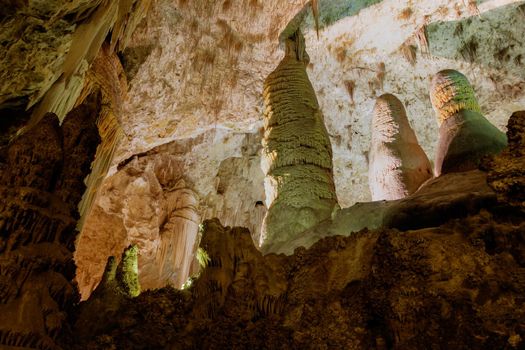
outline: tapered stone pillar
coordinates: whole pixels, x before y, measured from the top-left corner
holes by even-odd
[[[398,98],[391,94],[384,94],[377,99],[373,113],[372,126],[372,138],[369,156],[369,185],[373,200],[394,200],[403,198],[413,193],[427,180],[433,176],[430,162],[419,144],[416,136],[409,123],[404,106]]]
[[[276,69],[267,78],[264,85],[265,120],[265,132],[263,141],[262,168],[266,175],[265,188],[268,211],[264,220],[260,242],[261,249],[265,252],[279,251],[279,247],[330,216],[337,203],[332,168],[332,148],[315,93],[306,73],[306,69],[309,59],[305,49],[304,38],[299,30],[285,40],[287,54]]]
[[[458,71],[452,70],[443,70],[436,74],[431,82],[430,95],[434,110],[435,110],[440,128],[434,167],[436,176],[452,172],[461,172],[477,168],[480,161],[484,156],[501,152],[507,146],[507,139],[504,133],[489,122],[482,114],[473,89],[466,77]]]

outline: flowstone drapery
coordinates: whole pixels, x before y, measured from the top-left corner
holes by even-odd
[[[285,41],[286,53],[284,58],[276,69],[269,75],[264,84],[265,121],[265,132],[263,141],[262,166],[265,175],[265,189],[268,212],[264,220],[260,242],[261,249],[265,252],[275,251],[279,245],[296,236],[307,229],[330,217],[337,204],[332,168],[332,148],[315,93],[306,73],[306,69],[309,59],[305,49],[304,38],[298,29]]]
[[[421,147],[414,132],[409,123],[404,106],[398,98],[391,94],[384,94],[376,100],[372,122],[372,139],[370,151],[369,174],[369,185],[373,200],[395,200],[403,198],[413,193],[427,180],[433,175],[429,160]]]
[[[475,96],[474,91],[467,78],[459,72],[454,70],[444,70],[437,73],[433,78],[430,89],[431,102],[438,118],[439,130],[439,136],[435,159],[434,170],[436,176],[452,172],[458,172],[475,169],[483,157],[489,154],[496,154],[500,152],[507,146],[506,135],[490,123],[481,113],[480,107]]]

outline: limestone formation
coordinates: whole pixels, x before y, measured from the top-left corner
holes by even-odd
[[[8,147],[5,159],[0,157],[0,267],[0,348],[57,349],[59,337],[67,335],[69,328],[68,314],[78,301],[78,293],[72,281],[76,272],[73,257],[74,243],[77,233],[75,228],[78,217],[77,205],[85,189],[83,180],[89,172],[97,145],[100,141],[96,125],[101,99],[96,95],[92,95],[81,105],[69,113],[61,128],[56,115],[49,113],[34,127],[24,134],[12,140]]]
[[[107,174],[117,148],[124,135],[120,121],[122,114],[122,106],[126,96],[127,86],[127,82],[121,62],[116,53],[112,51],[109,44],[105,43],[100,50],[86,75],[86,82],[81,93],[81,97],[94,91],[100,90],[102,97],[102,105],[101,112],[97,120],[97,124],[101,138],[101,143],[97,150],[95,161],[92,167],[92,171],[86,180],[87,186],[87,190],[79,205],[79,209],[81,217],[78,224],[78,228],[82,233],[82,228],[87,216],[90,212],[99,192],[100,187]]]
[[[265,117],[265,133],[263,141],[262,166],[265,175],[265,188],[268,211],[263,223],[260,245],[263,251],[270,252],[291,237],[295,237],[305,230],[330,217],[337,204],[332,171],[332,151],[330,141],[315,94],[306,72],[306,66],[309,61],[302,34],[299,29],[287,40],[285,57],[276,69],[267,78],[264,85]]]
[[[524,173],[516,165],[524,162],[524,140],[523,115],[517,112],[509,122],[510,148],[485,166],[489,173],[499,177],[492,183],[498,197],[472,205],[482,205],[463,217],[456,216],[468,209],[469,195],[464,196],[465,207],[439,199],[443,188],[438,182],[459,174],[451,174],[435,179],[435,188],[417,200],[405,213],[401,206],[399,213],[417,215],[434,206],[439,221],[421,220],[417,228],[363,230],[348,237],[337,236],[321,239],[308,249],[299,248],[291,256],[271,254],[263,255],[254,246],[247,229],[223,227],[218,220],[205,221],[200,249],[206,252],[208,264],[187,290],[179,291],[169,288],[145,292],[136,298],[124,298],[119,306],[111,311],[111,317],[100,318],[98,323],[84,322],[85,327],[77,329],[75,342],[67,345],[75,349],[138,348],[177,348],[300,349],[304,348],[371,349],[522,349],[525,345],[525,299],[525,220],[522,201],[524,186],[518,186],[509,194],[509,185],[523,183]],[[484,175],[477,172],[466,172],[458,187],[468,187],[471,182],[486,183]],[[77,317],[81,323],[98,308],[86,301]],[[505,168],[510,156],[512,164]]]
[[[473,89],[466,77],[458,71],[452,70],[443,70],[436,74],[432,80],[430,94],[433,107],[437,115],[439,127],[439,136],[434,165],[434,171],[436,176],[447,173],[470,170],[477,168],[482,158],[490,154],[496,154],[502,151],[507,144],[506,135],[490,123],[482,114]]]
[[[191,183],[185,180],[183,162],[176,157],[177,146],[173,145],[168,151],[157,154],[154,149],[151,154],[135,158],[120,169],[100,191],[105,199],[94,206],[93,210],[87,219],[88,228],[83,230],[76,243],[75,260],[78,266],[77,281],[83,298],[87,298],[101,280],[104,267],[109,256],[116,256],[130,244],[137,245],[140,267],[138,273],[140,283],[143,289],[152,289],[171,285],[179,289],[194,272],[194,257],[198,242],[198,227],[200,222],[199,197],[191,188]],[[126,196],[123,201],[121,195]]]
[[[413,193],[427,180],[432,176],[432,170],[428,158],[419,144],[416,136],[409,123],[404,106],[398,98],[391,94],[384,94],[377,99],[374,109],[372,123],[372,138],[369,156],[369,185],[373,200],[394,200],[403,198]]]
[[[103,327],[115,320],[117,312],[128,299],[134,298],[140,295],[140,285],[138,279],[138,249],[136,245],[131,245],[123,251],[122,255],[118,264],[115,256],[110,256],[107,261],[102,280],[93,293],[89,301],[84,303],[77,311],[79,315],[78,319],[74,325],[75,334],[81,341],[89,338],[89,329],[96,329],[103,330]]]

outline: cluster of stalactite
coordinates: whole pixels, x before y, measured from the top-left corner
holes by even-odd
[[[269,75],[264,84],[265,122],[265,132],[263,141],[262,168],[266,175],[265,188],[268,211],[263,223],[260,245],[263,251],[274,251],[279,244],[330,217],[337,203],[333,178],[331,144],[315,94],[306,72],[306,67],[309,61],[302,34],[298,30],[285,40],[286,48],[285,57],[276,69]]]
[[[74,244],[77,235],[76,226],[78,217],[77,205],[85,189],[83,181],[89,172],[96,148],[100,141],[96,123],[100,108],[100,94],[92,94],[79,106],[69,113],[60,127],[57,115],[48,113],[33,127],[10,142],[0,157],[0,269],[0,347],[16,347],[46,349],[55,349],[59,337],[69,330],[68,314],[79,300],[78,294],[72,281],[75,273],[73,258]]]

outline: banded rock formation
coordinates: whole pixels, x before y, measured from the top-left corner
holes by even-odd
[[[478,167],[482,158],[487,155],[500,153],[507,144],[505,134],[495,127],[483,116],[472,87],[465,76],[456,70],[445,70],[436,74],[432,80],[430,94],[433,107],[436,112],[439,126],[439,136],[435,159],[434,170],[436,176],[447,173],[470,170]]]
[[[34,349],[57,349],[58,338],[67,334],[69,329],[68,314],[78,300],[78,293],[72,281],[75,274],[75,266],[73,260],[74,242],[77,234],[76,223],[79,217],[77,207],[85,188],[83,181],[88,173],[100,139],[96,124],[101,100],[93,94],[81,105],[69,113],[61,127],[56,115],[49,113],[35,126],[24,134],[11,141],[7,148],[6,157],[0,160],[0,246],[0,348],[15,347]]]
[[[416,136],[409,123],[404,106],[398,98],[391,94],[386,94],[379,97],[376,101],[372,123],[372,138],[369,156],[369,185],[373,201],[380,200],[394,200],[403,198],[413,193],[427,180],[432,177],[432,169],[429,161],[425,153],[419,144]]]
[[[284,58],[276,69],[267,78],[264,85],[265,117],[265,131],[261,165],[265,175],[265,188],[268,211],[263,222],[260,244],[262,251],[267,252],[274,251],[291,237],[295,237],[305,230],[330,217],[337,204],[332,168],[332,151],[330,141],[315,94],[306,72],[306,66],[309,61],[301,31],[297,30],[293,35],[285,40],[286,50]]]

